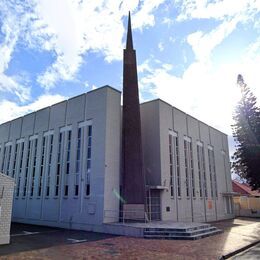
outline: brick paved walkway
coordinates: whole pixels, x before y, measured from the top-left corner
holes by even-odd
[[[95,241],[76,244],[59,245],[41,249],[24,251],[24,252],[10,254],[0,257],[0,259],[62,259],[121,259],[179,259],[217,259],[224,254],[229,253],[253,242],[260,239],[260,219],[241,219],[230,220],[212,223],[214,225],[225,230],[225,232],[221,234],[194,241],[160,240],[149,240],[136,238],[122,237],[114,237],[102,239]],[[1,246],[0,248],[0,256],[1,254]]]

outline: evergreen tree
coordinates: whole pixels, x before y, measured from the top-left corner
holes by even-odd
[[[257,106],[257,102],[256,98],[250,90],[248,86],[244,82],[242,75],[238,75],[237,81],[239,88],[240,86],[242,96],[236,108],[234,117],[235,123],[232,127],[233,131],[233,136],[236,142],[236,150],[232,158],[234,160],[232,164],[233,170],[251,186],[253,190],[260,189],[260,110]]]

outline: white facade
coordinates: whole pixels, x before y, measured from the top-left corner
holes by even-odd
[[[120,103],[121,93],[109,87],[103,87],[46,108],[6,123],[0,126],[0,142],[1,146],[0,165],[4,173],[15,178],[16,186],[14,194],[14,200],[13,221],[27,223],[74,228],[79,228],[91,230],[107,221],[104,217],[104,210],[108,209],[116,211],[119,207],[119,201],[115,194],[119,192],[120,154]]]
[[[106,86],[8,122],[0,126],[0,169],[6,174],[15,178],[13,221],[27,223],[99,231],[104,231],[104,223],[115,222],[119,221],[120,199],[120,166],[121,152],[120,148],[121,132],[121,93],[113,88]],[[155,100],[141,105],[142,138],[147,190],[147,201],[151,210],[150,214],[152,219],[204,222],[234,217],[231,211],[227,212],[224,194],[231,192],[231,179],[229,164],[227,136],[160,100]],[[205,186],[208,190],[205,197]]]
[[[12,212],[13,197],[14,185],[14,180],[11,178],[1,173],[0,174],[0,245],[4,244],[8,244],[10,241],[10,228]]]
[[[233,212],[226,209],[227,203],[232,203],[228,195],[232,190],[227,136],[221,132],[188,115],[163,101],[158,99],[141,105],[142,134],[145,170],[147,186],[150,190],[151,204],[157,203],[152,212],[156,212],[160,204],[160,213],[159,218],[163,220],[205,222],[234,217]],[[153,218],[158,218],[158,214],[154,214]]]

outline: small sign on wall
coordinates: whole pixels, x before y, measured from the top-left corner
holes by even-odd
[[[212,200],[208,200],[208,209],[212,209]]]

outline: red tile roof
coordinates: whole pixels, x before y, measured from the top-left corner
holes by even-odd
[[[251,188],[248,184],[244,183],[240,183],[236,181],[233,180],[232,183],[233,191],[236,192],[240,193],[242,195],[259,196],[260,196],[260,192],[256,190],[254,191],[253,192]]]

